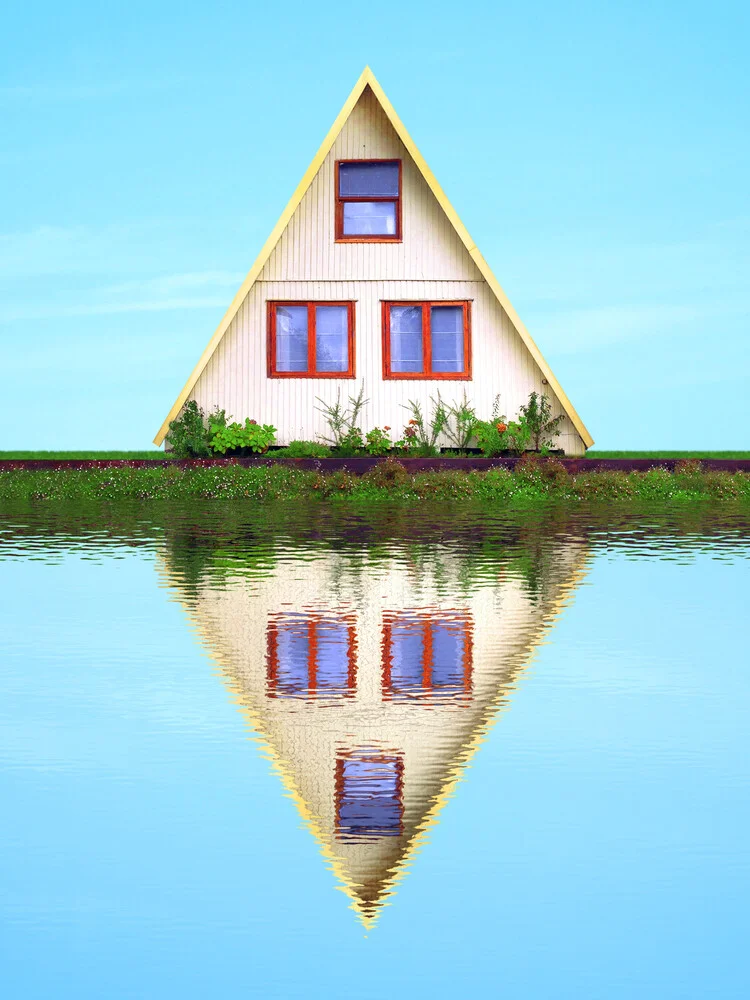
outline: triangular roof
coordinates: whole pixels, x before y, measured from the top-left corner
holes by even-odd
[[[593,440],[505,293],[401,121],[370,68],[366,66],[267,240],[154,439],[156,446],[161,445],[168,431],[170,422],[177,416],[262,270],[365,89],[370,88],[415,164],[490,288],[509,318],[586,446],[591,447]]]

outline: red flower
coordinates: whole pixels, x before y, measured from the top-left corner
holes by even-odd
[[[501,422],[497,424],[497,428],[498,432],[503,433],[507,430],[507,424]]]
[[[384,431],[388,431],[391,429],[390,426],[385,425],[383,428]]]

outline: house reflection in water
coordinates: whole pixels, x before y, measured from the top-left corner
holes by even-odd
[[[415,560],[397,552],[369,561],[322,547],[295,560],[288,552],[261,575],[224,574],[219,581],[207,571],[187,588],[167,556],[166,577],[179,595],[209,652],[219,665],[225,681],[246,713],[364,924],[370,924],[389,895],[523,669],[582,574],[587,550],[571,542],[550,542],[527,576],[506,567],[499,556],[472,579],[469,555],[452,546],[430,545]]]

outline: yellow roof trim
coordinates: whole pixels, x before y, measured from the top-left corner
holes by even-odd
[[[393,127],[490,288],[511,321],[587,448],[594,443],[592,438],[492,271],[480,252],[370,69],[366,66],[271,233],[156,436],[153,443],[161,445],[169,428],[169,423],[176,417],[266,263],[360,97],[367,86],[371,88]]]

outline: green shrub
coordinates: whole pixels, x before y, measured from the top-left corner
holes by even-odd
[[[273,452],[274,457],[301,458],[322,458],[331,456],[331,449],[327,445],[317,442],[295,440],[290,442],[288,446],[277,449]]]
[[[211,439],[219,429],[226,427],[225,410],[217,408],[207,416],[195,400],[189,400],[178,417],[170,422],[169,429],[165,438],[175,458],[182,459],[198,457],[210,457],[212,453]]]
[[[532,390],[527,404],[523,405],[519,408],[519,425],[528,430],[529,438],[532,448],[536,451],[553,448],[561,424],[564,419],[563,415],[552,418],[551,414],[552,410],[550,399],[545,395],[540,395]],[[527,446],[529,442],[526,442],[523,447]]]
[[[229,451],[238,451],[247,450],[257,453],[264,453],[275,440],[275,428],[270,425],[260,425],[255,421],[247,418],[244,425],[235,422],[227,426],[212,426],[211,448],[215,453],[225,454]]]
[[[377,427],[367,433],[365,440],[365,449],[370,455],[377,456],[383,455],[390,451],[393,446],[389,435],[390,427],[386,426],[381,429]]]
[[[395,486],[403,486],[411,477],[404,465],[393,458],[389,458],[379,463],[365,473],[362,477],[362,482],[377,488],[391,488]]]

